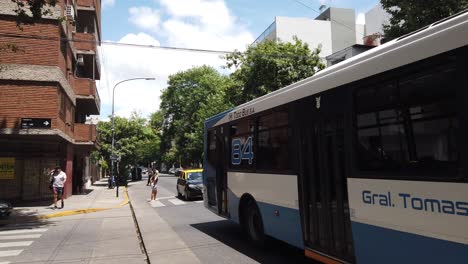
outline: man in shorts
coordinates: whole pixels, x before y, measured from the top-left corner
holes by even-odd
[[[54,200],[54,209],[57,209],[57,202],[58,196],[60,196],[61,204],[61,208],[64,208],[64,204],[63,195],[65,183],[67,179],[65,172],[64,173],[58,165],[54,170],[52,174],[53,179],[50,180],[53,181],[52,188],[53,186]]]

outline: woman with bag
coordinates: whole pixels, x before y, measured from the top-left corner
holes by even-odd
[[[157,193],[157,189],[158,185],[157,184],[159,179],[158,175],[158,171],[156,169],[151,178],[151,201],[155,201],[156,199]]]
[[[63,172],[59,166],[57,166],[52,173],[50,182],[50,186],[53,191],[54,195],[54,209],[57,209],[57,200],[60,199],[61,201],[61,209],[64,208],[64,203],[63,196],[65,183],[67,179],[65,172]]]

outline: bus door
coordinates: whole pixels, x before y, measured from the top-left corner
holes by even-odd
[[[226,168],[227,164],[226,165],[227,159],[226,154],[228,151],[226,147],[227,145],[227,136],[226,132],[229,131],[225,129],[224,126],[216,127],[216,147],[217,155],[216,153],[217,158],[216,167],[216,195],[218,210],[218,214],[223,215],[227,215],[227,172]]]
[[[341,97],[335,93],[314,98],[303,109],[309,109],[313,113],[304,115],[302,126],[302,173],[303,195],[305,234],[305,244],[307,248],[319,254],[346,261],[353,262],[353,253],[352,238],[346,182],[345,143],[345,118],[342,108],[344,104]],[[328,107],[319,101],[324,98],[336,108]],[[341,106],[337,110],[336,106]]]

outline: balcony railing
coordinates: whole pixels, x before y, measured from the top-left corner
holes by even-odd
[[[94,105],[91,110],[90,113],[92,112],[94,114],[99,114],[100,108],[100,97],[96,86],[96,82],[94,80],[85,78],[80,78],[70,77],[70,82],[71,82],[76,95],[79,96],[84,96],[94,98]],[[84,98],[86,100],[90,100],[85,98]],[[77,98],[80,99],[82,98]],[[90,104],[85,104],[88,105]]]
[[[94,33],[82,33],[74,32],[73,35],[74,45],[77,50],[81,50],[92,51],[96,52],[96,38]]]
[[[76,142],[96,142],[96,133],[97,135],[96,125],[88,124],[83,124],[75,123],[75,128],[74,133]]]
[[[77,6],[90,7],[94,8],[99,7],[99,3],[97,3],[101,1],[91,0],[77,0]]]

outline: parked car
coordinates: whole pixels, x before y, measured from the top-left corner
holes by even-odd
[[[189,200],[196,197],[202,197],[203,184],[202,177],[203,169],[190,169],[186,170],[181,170],[177,182],[177,187],[176,185],[177,193],[178,197],[180,198],[184,197],[185,200]]]
[[[0,215],[1,217],[5,217],[10,215],[12,210],[13,209],[11,204],[9,202],[5,201],[0,201]]]

